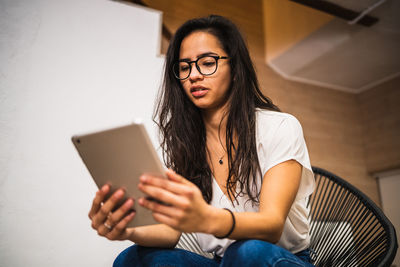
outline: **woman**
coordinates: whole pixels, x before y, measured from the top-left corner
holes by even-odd
[[[125,193],[120,189],[109,199],[102,203],[110,188],[106,184],[97,192],[89,216],[92,221],[92,226],[99,234],[111,240],[130,240],[137,244],[122,252],[113,263],[117,266],[311,266],[308,248],[309,242],[306,199],[313,191],[314,181],[300,123],[291,115],[279,112],[278,108],[261,93],[253,66],[244,41],[235,25],[225,18],[218,16],[189,20],[178,29],[168,49],[162,94],[156,111],[156,119],[162,135],[162,144],[166,166],[171,169],[166,171],[167,180],[145,174],[140,179],[139,190],[161,201],[167,205],[141,198],[137,200],[139,204],[151,210],[155,219],[162,224],[143,227],[126,228],[127,223],[134,219],[134,213],[128,213],[134,202],[130,198],[118,210],[111,212],[121,198]],[[202,249],[215,255],[212,260],[187,251],[174,248],[182,232],[195,232]]]

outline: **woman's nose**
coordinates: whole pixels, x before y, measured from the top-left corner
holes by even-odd
[[[197,68],[198,67],[194,64],[193,63],[192,67],[190,75],[189,74],[189,79],[192,80],[197,80],[203,78],[203,76],[199,71]]]

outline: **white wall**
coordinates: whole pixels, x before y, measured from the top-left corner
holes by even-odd
[[[142,117],[148,127],[154,135],[154,128],[150,121],[155,95],[160,81],[163,59],[157,57],[159,44],[161,16],[158,12],[106,0],[0,0],[0,266],[110,266],[117,253],[131,244],[127,242],[112,242],[98,236],[91,228],[87,214],[96,188],[73,146],[69,138],[75,134],[131,122],[134,117]]]

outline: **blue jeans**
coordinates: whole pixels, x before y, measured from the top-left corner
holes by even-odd
[[[188,251],[179,249],[150,248],[134,245],[126,249],[117,256],[112,267],[153,266],[151,267],[168,266],[184,267],[191,266],[207,267],[230,266],[252,266],[273,266],[277,267],[290,266],[312,266],[310,256],[308,250],[304,250],[298,253],[294,254],[276,245],[264,241],[256,240],[244,240],[238,241],[231,244],[226,251],[223,258],[217,257],[210,259]]]

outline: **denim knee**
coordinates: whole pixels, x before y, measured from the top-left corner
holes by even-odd
[[[299,258],[290,252],[274,244],[265,241],[257,240],[241,240],[243,241],[238,241],[229,246],[225,253],[221,263],[222,266],[272,266],[276,267],[291,266],[310,266],[312,265],[304,262]]]
[[[150,266],[175,266],[179,267],[194,266],[202,267],[207,266],[218,266],[217,262],[212,259],[207,258],[203,256],[182,249],[156,248],[146,247],[135,245],[133,245],[120,253],[117,257],[114,262],[113,267],[135,267]]]
[[[118,255],[114,261],[113,266],[114,267],[130,267],[134,266],[134,263],[138,262],[138,255],[137,250],[138,246],[136,245],[132,245],[124,250]]]
[[[234,259],[233,262],[240,263],[249,263],[249,261],[255,261],[261,257],[265,257],[268,250],[265,246],[271,245],[271,250],[273,245],[267,242],[262,241],[258,240],[244,240],[240,241],[237,241],[230,245],[224,254],[224,258],[230,259]],[[241,265],[236,265],[239,266]]]

